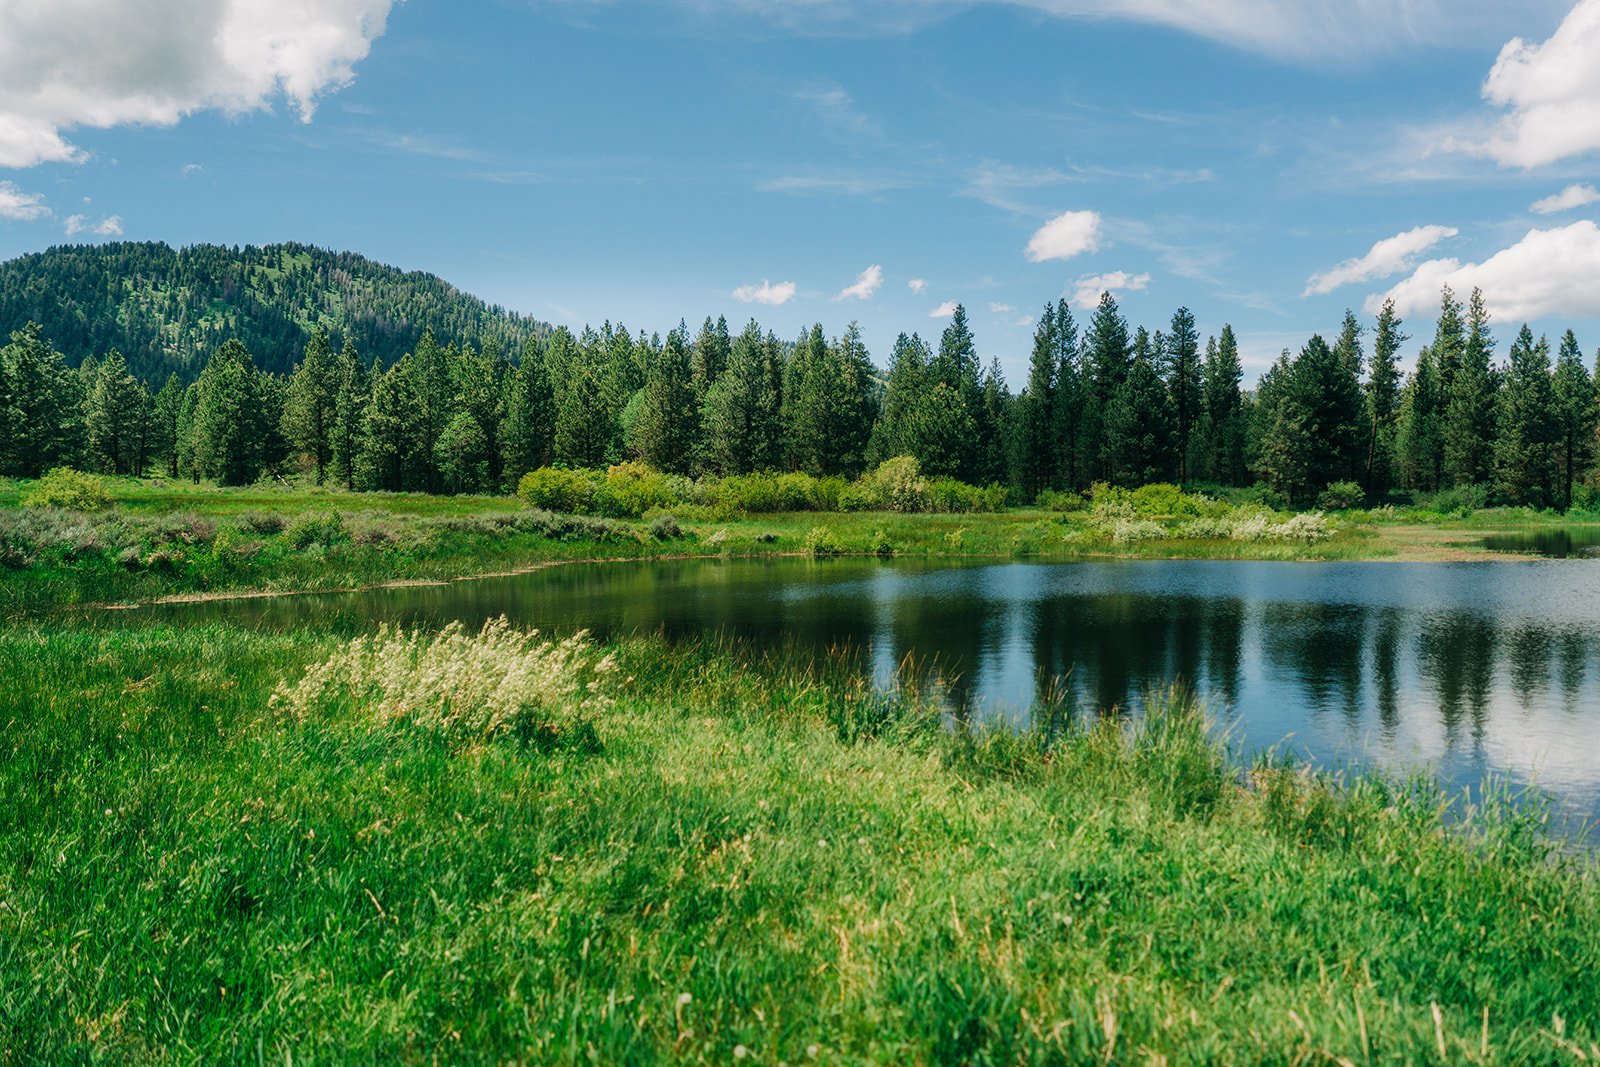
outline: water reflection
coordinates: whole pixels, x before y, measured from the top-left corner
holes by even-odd
[[[947,673],[957,712],[1023,721],[1044,686],[1054,686],[1064,704],[1086,710],[1136,706],[1144,694],[1177,681],[1193,685],[1246,746],[1285,746],[1325,765],[1430,766],[1448,780],[1466,785],[1493,773],[1547,788],[1585,815],[1600,815],[1600,684],[1592,667],[1600,644],[1600,566],[1581,561],[1504,564],[1293,564],[1181,561],[935,567],[910,563],[779,561],[701,561],[553,568],[514,578],[356,594],[210,603],[149,610],[184,621],[226,616],[264,626],[293,626],[342,618],[363,627],[379,621],[434,625],[508,615],[519,624],[563,632],[585,627],[603,636],[642,632],[677,638],[721,631],[761,645],[790,641],[818,649],[847,644],[867,651],[870,669],[887,681],[908,654]]]
[[[1600,527],[1580,527],[1571,529],[1540,530],[1492,535],[1484,538],[1483,545],[1491,551],[1525,554],[1562,559],[1600,555]]]

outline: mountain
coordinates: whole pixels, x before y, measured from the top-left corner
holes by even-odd
[[[234,336],[243,341],[262,369],[284,374],[291,369],[315,326],[325,327],[337,348],[349,336],[366,362],[377,356],[387,364],[411,350],[429,327],[442,342],[495,340],[504,352],[517,353],[526,339],[548,333],[549,325],[473,298],[431,274],[401,271],[350,252],[334,252],[296,243],[238,247],[197,245],[175,250],[163,242],[121,242],[108,244],[59,246],[0,263],[0,342],[30,320],[39,323],[50,340],[74,364],[118,348],[136,375],[157,384],[173,371],[186,381],[197,376],[215,345]]]

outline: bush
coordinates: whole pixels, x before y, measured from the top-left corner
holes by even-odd
[[[63,467],[53,469],[35,482],[21,497],[22,506],[32,508],[54,507],[72,511],[89,512],[104,510],[110,503],[110,495],[100,477]]]
[[[919,463],[914,457],[900,456],[885,461],[873,470],[863,475],[854,486],[858,501],[866,506],[852,509],[857,510],[880,509],[899,512],[912,513],[929,510],[928,486],[921,476]]]
[[[325,516],[301,518],[290,525],[283,534],[285,540],[294,550],[305,550],[315,545],[327,548],[350,541],[350,536],[339,513],[334,511]]]
[[[1342,511],[1357,508],[1365,502],[1366,493],[1357,483],[1350,481],[1343,481],[1330,484],[1317,497],[1317,508],[1324,511]]]
[[[1086,510],[1088,503],[1082,495],[1076,492],[1047,489],[1040,492],[1035,499],[1035,505],[1040,509],[1058,512],[1074,512]]]
[[[1419,499],[1417,504],[1424,509],[1441,515],[1467,517],[1487,507],[1489,495],[1487,487],[1482,485],[1471,484],[1456,486]]]
[[[804,552],[814,558],[819,558],[842,555],[845,551],[845,547],[831,528],[824,526],[815,526],[807,534],[803,542]]]
[[[676,540],[683,537],[684,533],[675,517],[670,514],[663,514],[654,518],[649,525],[649,535],[658,540]]]
[[[896,549],[884,530],[879,527],[872,535],[870,549],[873,555],[882,558],[890,558],[896,554]]]
[[[1151,518],[1188,518],[1200,515],[1205,501],[1201,498],[1186,493],[1176,485],[1168,483],[1153,483],[1139,487],[1128,496],[1137,516]]]
[[[518,485],[518,497],[527,507],[549,511],[569,513],[586,513],[592,510],[599,475],[594,471],[544,467],[524,475]]]
[[[640,462],[629,461],[610,467],[596,486],[593,498],[593,510],[600,514],[615,517],[636,518],[653,509],[698,503],[700,494],[694,482],[686,477],[666,474]]]

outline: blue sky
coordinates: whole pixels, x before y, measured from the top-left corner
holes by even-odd
[[[1037,307],[1063,294],[1079,308],[1109,285],[1132,320],[1157,327],[1181,304],[1194,309],[1204,334],[1234,324],[1252,375],[1279,351],[1394,293],[1417,345],[1430,332],[1440,282],[1483,285],[1504,338],[1525,318],[1552,334],[1572,325],[1590,354],[1600,345],[1600,0],[1498,4],[1474,0],[1189,0],[879,0],[482,0],[449,4],[419,0],[23,0],[0,9],[0,257],[69,240],[158,239],[173,243],[306,241],[437,274],[493,302],[573,327],[609,319],[656,331],[722,313],[736,326],[752,315],[787,337],[816,320],[835,333],[856,318],[880,363],[900,330],[937,335],[948,302],[966,303],[981,345],[1020,384]]]

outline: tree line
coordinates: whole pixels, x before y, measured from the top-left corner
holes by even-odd
[[[1132,328],[1108,292],[1080,327],[1065,300],[1046,305],[1036,327],[1026,383],[1014,394],[995,360],[984,363],[962,307],[933,345],[914,333],[897,338],[885,369],[877,368],[854,324],[831,339],[819,324],[786,342],[753,321],[735,335],[723,318],[650,336],[612,325],[529,337],[517,352],[503,352],[496,340],[439,342],[430,330],[398,360],[366,359],[349,337],[338,347],[318,328],[287,375],[265,372],[238,338],[217,344],[197,378],[186,385],[174,373],[156,388],[138,378],[116,350],[72,369],[36,324],[18,330],[0,353],[0,470],[27,478],[59,464],[136,475],[152,472],[236,485],[296,469],[349,489],[452,493],[505,490],[529,470],[549,465],[588,469],[634,458],[673,474],[730,475],[782,470],[851,477],[895,456],[914,456],[926,474],[1010,488],[1017,500],[1086,489],[1094,483],[1264,484],[1293,503],[1310,503],[1330,485],[1352,483],[1374,500],[1398,491],[1477,487],[1485,499],[1516,505],[1567,507],[1595,466],[1600,394],[1571,330],[1555,346],[1523,327],[1500,363],[1480,292],[1464,305],[1446,288],[1435,333],[1407,375],[1397,365],[1407,337],[1391,303],[1369,327],[1349,311],[1331,344],[1319,334],[1277,360],[1252,391],[1244,391],[1237,339],[1229,325],[1202,344],[1192,312],[1181,307],[1162,329]]]

